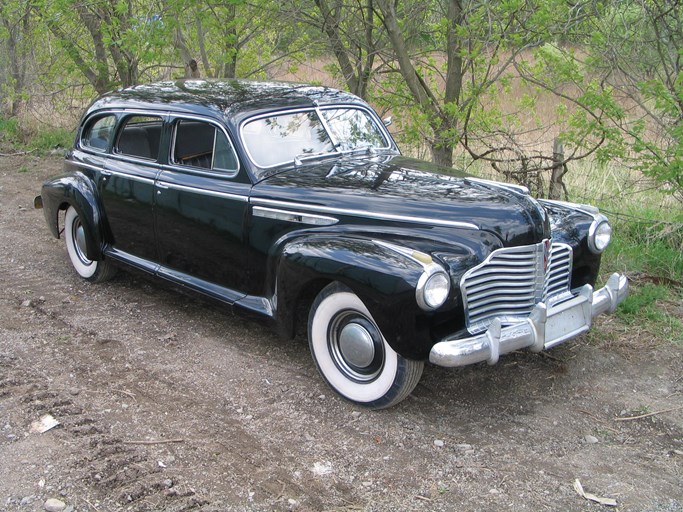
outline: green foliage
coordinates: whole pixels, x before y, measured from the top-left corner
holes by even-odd
[[[8,119],[0,117],[0,147],[8,147],[15,151],[28,151],[38,154],[48,154],[57,149],[66,149],[73,145],[74,134],[72,130],[44,126],[34,132],[23,131],[17,118],[12,118]]]
[[[6,118],[0,117],[0,145],[15,145],[21,141],[21,133],[18,120],[15,118]]]
[[[683,75],[680,70],[680,62],[683,55],[683,10],[674,3],[638,0],[631,2],[617,2],[608,4],[586,23],[591,36],[582,41],[588,54],[586,61],[589,71],[598,77],[603,88],[623,104],[631,105],[630,118],[607,111],[607,117],[621,133],[632,149],[630,155],[618,150],[614,156],[623,157],[632,166],[660,182],[665,190],[683,199]]]
[[[27,149],[41,153],[47,153],[53,150],[66,149],[72,146],[74,142],[74,134],[73,130],[69,130],[62,128],[52,128],[44,127],[30,137],[26,145]]]
[[[629,297],[618,309],[619,316],[629,324],[647,330],[664,339],[683,341],[683,322],[679,305],[683,303],[683,212],[664,217],[662,211],[634,204],[627,215],[613,215],[611,219],[614,227],[615,238],[603,257],[603,273],[607,274],[613,271],[627,271],[631,281]]]

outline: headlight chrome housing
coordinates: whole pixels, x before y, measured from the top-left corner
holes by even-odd
[[[426,311],[431,311],[436,309],[443,305],[448,298],[451,287],[451,281],[450,276],[443,266],[434,261],[431,255],[423,252],[384,241],[374,240],[374,243],[403,255],[422,266],[423,271],[418,280],[415,291],[416,301],[419,307]]]
[[[612,229],[606,217],[600,214],[593,222],[590,227],[587,240],[590,251],[596,254],[599,254],[603,252],[609,244],[611,240]]]
[[[428,311],[436,309],[445,303],[450,291],[450,279],[447,273],[440,269],[431,272],[428,270],[423,273],[418,282],[416,289],[416,299],[418,304],[421,309]]]

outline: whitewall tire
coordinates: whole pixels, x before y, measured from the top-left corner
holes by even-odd
[[[103,260],[98,261],[89,259],[86,254],[86,244],[85,239],[86,233],[86,229],[81,220],[78,213],[74,207],[70,206],[66,211],[64,225],[64,231],[67,250],[72,265],[76,271],[82,278],[92,282],[101,282],[110,279],[115,273],[115,269],[110,262]]]
[[[308,333],[310,350],[320,373],[328,384],[343,397],[357,404],[376,409],[392,406],[406,398],[419,382],[425,363],[404,358],[395,352],[386,341],[362,301],[350,290],[339,283],[333,283],[322,290],[314,302],[309,314]]]

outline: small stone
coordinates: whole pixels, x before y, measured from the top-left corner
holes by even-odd
[[[66,508],[66,504],[62,501],[54,498],[49,498],[44,504],[44,509],[48,512],[62,512]]]
[[[289,500],[288,498],[288,503],[290,510],[294,510],[298,508],[299,507],[299,503],[297,500],[290,498]]]
[[[171,479],[167,479],[163,481],[163,485],[167,488],[169,488],[173,487],[173,482]]]
[[[437,439],[432,443],[438,448],[443,448],[445,443],[443,442],[445,441]]]
[[[594,436],[590,435],[586,435],[584,438],[585,442],[588,444],[595,444],[599,442],[599,440]]]
[[[500,494],[500,491],[496,489],[490,489],[489,493],[492,494]]]
[[[243,419],[248,420],[254,419],[253,418],[253,416],[252,415],[248,415]]]
[[[73,387],[69,389],[69,393],[74,396],[76,396],[80,394],[80,389],[75,387]]]
[[[34,499],[34,496],[27,496],[22,498],[19,505],[23,507],[28,505],[31,504]]]
[[[456,445],[457,448],[464,451],[471,450],[472,448],[473,447],[469,444],[460,444]]]
[[[32,301],[28,299],[24,300],[21,305],[23,306],[21,307],[28,307],[32,306]]]
[[[361,417],[362,413],[359,411],[355,411],[351,414],[354,419],[357,419]]]
[[[325,400],[326,396],[323,394],[322,394],[317,397],[317,398],[321,400]]]

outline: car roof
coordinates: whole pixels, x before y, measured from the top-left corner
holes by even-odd
[[[261,82],[235,79],[225,80],[181,79],[181,80],[161,82],[130,87],[104,94],[94,101],[85,114],[105,108],[121,109],[126,108],[133,108],[157,110],[161,109],[166,110],[223,117],[243,117],[249,114],[281,108],[310,107],[316,105],[348,103],[365,105],[357,96],[333,88],[294,83],[273,81]]]

